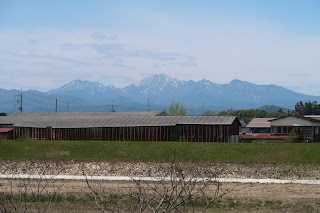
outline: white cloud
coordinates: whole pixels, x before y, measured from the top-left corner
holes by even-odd
[[[146,48],[140,48],[130,47],[130,43],[121,40],[112,34],[84,32],[73,33],[52,31],[44,31],[35,33],[1,33],[0,38],[0,43],[3,47],[0,53],[1,62],[0,63],[3,71],[2,75],[8,79],[12,76],[18,76],[23,73],[30,77],[23,77],[25,80],[23,85],[29,89],[35,89],[43,91],[56,87],[61,86],[61,83],[66,83],[76,78],[87,80],[99,81],[106,84],[112,84],[121,88],[134,81],[140,80],[138,73],[145,69],[152,69],[152,65],[160,61],[169,65],[173,62],[176,63],[196,63],[194,57],[171,51],[165,52],[150,50]],[[0,81],[2,88],[16,88],[22,85],[6,82],[3,77]],[[31,79],[37,79],[37,83],[41,79],[48,84],[36,84]],[[119,80],[119,75],[124,79],[131,79],[131,82]],[[113,78],[115,72],[118,78]],[[114,81],[109,81],[111,77]]]
[[[31,33],[11,32],[0,32],[0,65],[1,69],[0,87],[8,89],[15,88],[35,89],[43,91],[55,88],[74,79],[80,79],[100,82],[104,84],[112,84],[118,87],[122,87],[153,74],[163,73],[184,80],[196,80],[206,79],[219,83],[226,83],[236,78],[242,80],[260,84],[274,84],[284,86],[306,94],[320,95],[320,89],[317,85],[320,78],[320,63],[318,59],[318,52],[320,48],[320,37],[296,36],[270,28],[239,29],[239,28],[224,30],[220,25],[204,29],[202,26],[180,30],[171,34],[158,34],[150,32],[105,32],[84,30],[68,32],[45,30]]]

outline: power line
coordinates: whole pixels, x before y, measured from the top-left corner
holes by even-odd
[[[21,94],[16,96],[20,96],[21,100],[20,99],[20,107],[17,108],[19,109],[21,113],[22,111],[22,91],[26,92],[39,97],[49,100],[51,100],[55,101],[55,112],[59,111],[58,110],[58,102],[68,103],[67,104],[67,110],[69,113],[69,104],[72,103],[80,103],[78,102],[66,101],[60,100],[56,98],[56,99],[46,97],[32,92],[25,90],[21,89]],[[19,104],[19,101],[17,101],[18,102]]]
[[[65,101],[57,99],[49,98],[35,93],[25,90],[22,89],[22,91],[27,92],[29,93],[37,96],[43,98],[50,100],[56,101],[59,102],[74,103],[79,103],[81,102],[77,102]]]

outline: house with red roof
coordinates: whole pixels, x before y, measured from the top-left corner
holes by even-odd
[[[281,135],[271,134],[271,120],[276,119],[274,118],[253,118],[249,123],[247,126],[247,133],[239,135],[243,142],[261,141],[268,142],[284,142],[286,137],[288,136],[284,135]]]
[[[304,142],[320,142],[320,116],[308,115],[304,116],[300,115],[288,115],[288,116],[277,118],[254,118],[247,126],[249,129],[249,133],[241,134],[240,137],[243,142],[261,141],[268,142],[284,142],[287,137],[289,136],[290,132],[294,131],[298,137],[299,141]]]
[[[271,120],[271,135],[284,135],[282,136],[289,135],[290,131],[295,131],[300,141],[311,142],[319,142],[320,140],[319,127],[320,129],[320,120],[312,117],[312,116],[293,115],[289,115],[289,116],[282,117],[275,119]]]

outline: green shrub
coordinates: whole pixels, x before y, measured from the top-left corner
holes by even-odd
[[[299,142],[298,136],[297,135],[294,130],[291,130],[288,136],[285,140],[289,143],[295,143]]]

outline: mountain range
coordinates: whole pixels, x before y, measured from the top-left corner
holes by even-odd
[[[34,90],[23,91],[23,112],[54,112],[56,105],[55,99],[58,99],[57,111],[110,111],[113,104],[116,111],[144,111],[148,109],[153,110],[162,110],[169,107],[170,103],[174,101],[184,104],[187,108],[189,115],[199,114],[204,110],[211,110],[215,111],[229,109],[248,109],[257,108],[266,105],[274,105],[285,108],[292,109],[298,101],[315,101],[320,102],[320,97],[301,94],[276,85],[258,85],[244,81],[234,80],[226,84],[217,84],[205,79],[200,81],[184,81],[161,74],[157,74],[123,88],[117,88],[112,85],[104,85],[98,82],[75,80],[58,88],[46,92],[42,92]],[[17,110],[19,96],[15,97],[16,94],[20,94],[20,90],[10,90],[0,89],[0,112],[15,113]],[[69,103],[61,101],[69,101]]]

